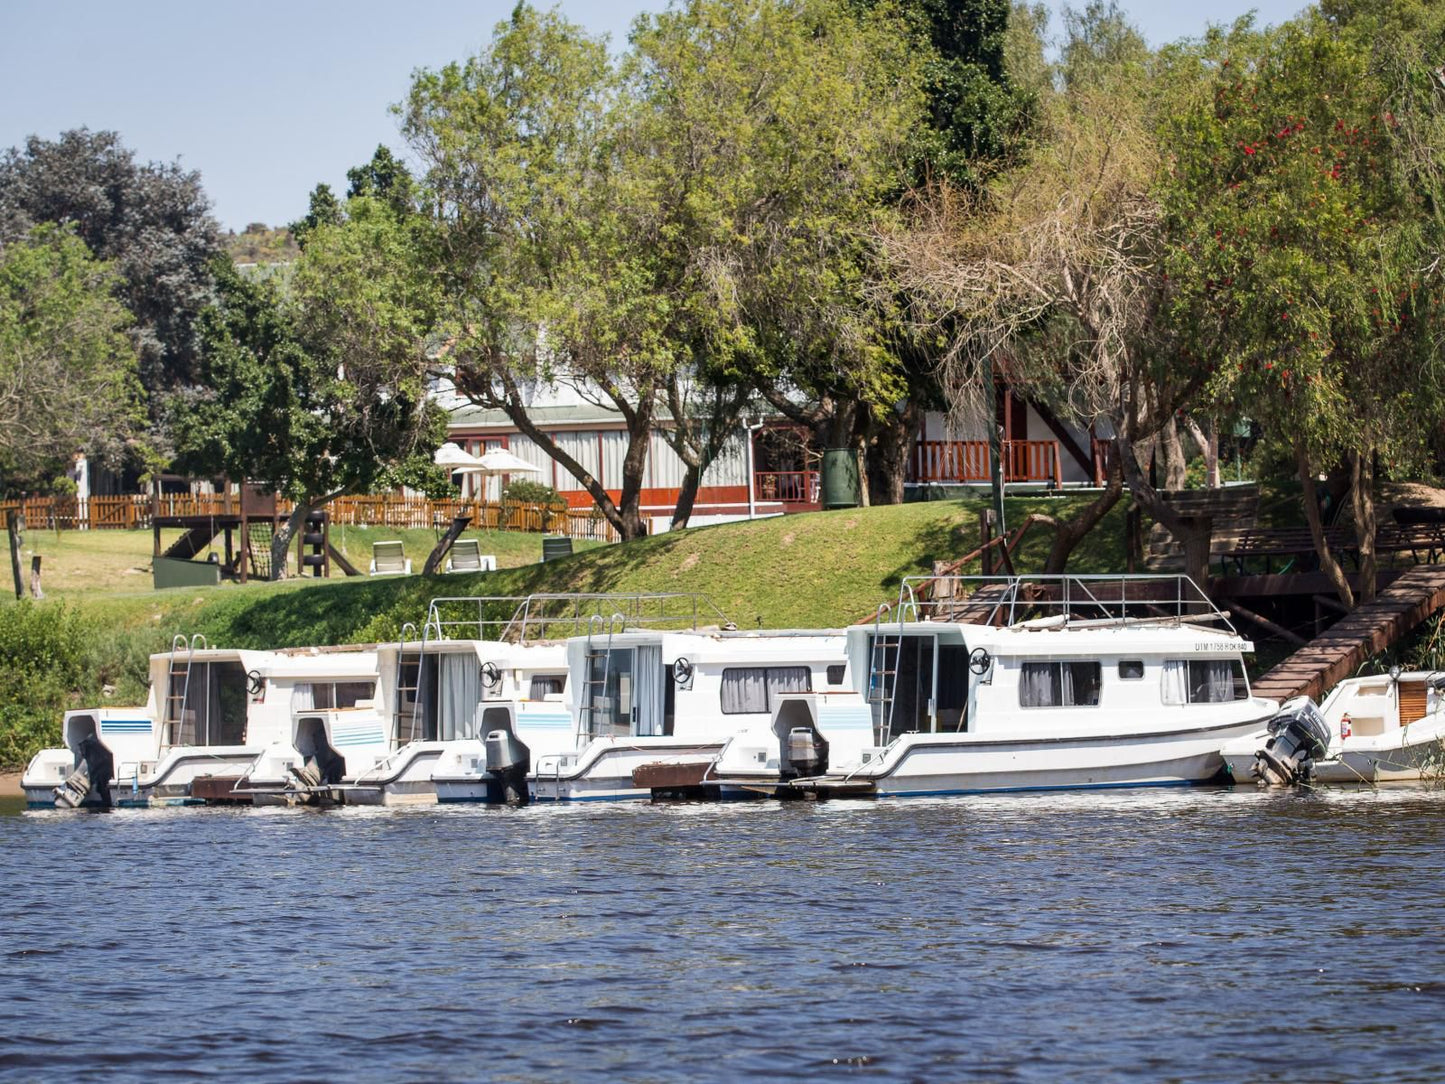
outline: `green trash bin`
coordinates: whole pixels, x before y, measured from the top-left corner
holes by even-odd
[[[858,507],[861,503],[861,491],[857,455],[852,448],[831,448],[824,451],[822,461],[822,504],[825,509]]]

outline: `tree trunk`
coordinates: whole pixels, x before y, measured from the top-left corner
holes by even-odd
[[[289,545],[299,526],[304,523],[305,519],[321,502],[313,503],[298,501],[287,519],[279,525],[271,541],[270,579],[274,581],[283,580],[289,576]]]
[[[1219,465],[1219,439],[1217,422],[1213,419],[1208,419],[1206,428],[1202,429],[1192,417],[1185,416],[1185,425],[1194,440],[1205,460],[1205,483],[1207,488],[1214,489],[1221,488],[1221,479]]]
[[[1133,444],[1125,437],[1116,438],[1116,447],[1122,471],[1134,500],[1183,545],[1185,553],[1185,572],[1203,591],[1207,585],[1212,522],[1211,516],[1196,517],[1181,515],[1165,501],[1145,477]]]
[[[1351,480],[1350,495],[1359,553],[1359,583],[1358,600],[1363,604],[1375,599],[1378,564],[1375,543],[1377,527],[1377,514],[1373,491],[1373,458],[1371,453],[1355,451],[1350,454]]]
[[[905,403],[903,411],[891,414],[886,421],[876,425],[876,432],[873,442],[874,454],[871,465],[878,484],[873,491],[874,502],[881,504],[900,504],[904,501],[907,470],[917,437],[921,408],[917,402],[911,399]]]
[[[1342,568],[1330,549],[1326,538],[1318,501],[1316,482],[1307,452],[1301,443],[1295,445],[1297,470],[1302,484],[1304,509],[1322,569],[1333,584],[1343,604],[1351,610],[1356,606],[1355,597]]]
[[[684,461],[686,467],[679,493],[678,502],[671,520],[671,529],[679,529],[686,527],[692,513],[700,483],[702,470],[694,464]]]
[[[1187,462],[1175,418],[1172,414],[1165,423],[1160,435],[1159,446],[1163,462],[1164,486],[1165,490],[1178,490],[1184,488],[1187,478]]]
[[[1076,516],[1068,520],[1058,520],[1053,517],[1043,520],[1054,527],[1055,537],[1043,570],[1044,574],[1062,574],[1074,549],[1102,520],[1117,503],[1123,493],[1123,479],[1118,465],[1120,456],[1109,456],[1109,467],[1104,487],[1092,502]]]

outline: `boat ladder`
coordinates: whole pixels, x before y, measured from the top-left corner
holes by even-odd
[[[425,679],[424,674],[429,635],[433,625],[429,615],[421,630],[420,647],[417,656],[415,685],[405,685],[405,660],[408,629],[415,638],[418,631],[414,623],[408,622],[402,626],[398,645],[397,668],[397,682],[394,715],[394,743],[397,750],[408,742],[417,740],[418,714],[420,710]],[[407,693],[412,694],[407,740],[402,739],[403,704]]]
[[[196,650],[205,650],[208,646],[204,635],[194,634],[188,640],[183,634],[176,634],[173,638],[168,669],[167,691],[164,718],[165,745],[170,746],[180,744],[184,734],[185,714],[189,700],[189,687],[193,656]],[[207,698],[206,737],[209,745],[209,698]]]
[[[882,618],[892,610],[888,603],[881,603],[876,611],[872,641],[868,694],[868,702],[874,706],[875,744],[885,747],[891,739],[899,660],[902,644],[902,614],[900,608],[899,633],[887,633]]]
[[[596,613],[589,618],[584,658],[584,677],[581,695],[582,733],[587,741],[603,735],[604,724],[609,735],[612,729],[613,713],[608,706],[607,688],[610,677],[613,637],[619,629],[625,627],[625,617],[616,613],[609,618]],[[596,642],[596,635],[606,631],[605,645],[599,649]]]

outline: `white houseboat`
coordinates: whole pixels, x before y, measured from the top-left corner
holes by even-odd
[[[647,798],[655,792],[690,794],[711,785],[705,774],[726,742],[737,732],[769,723],[786,694],[845,693],[844,635],[827,631],[631,630],[609,625],[568,641],[569,682],[568,705],[572,726],[570,747],[534,755],[531,785],[533,799],[563,801]],[[823,707],[829,725],[868,727],[857,697],[838,696]]]
[[[1445,674],[1393,669],[1390,673],[1348,679],[1336,685],[1318,708],[1303,696],[1287,702],[1279,718],[1264,729],[1226,744],[1221,752],[1236,781],[1283,785],[1298,783],[1343,784],[1370,784],[1445,779]],[[1312,733],[1293,733],[1304,729],[1296,722],[1313,722]]]
[[[43,750],[32,759],[21,781],[31,807],[116,805],[195,804],[209,800],[232,801],[235,782],[263,749],[291,733],[297,704],[369,704],[375,693],[377,659],[373,650],[357,647],[260,651],[210,648],[200,636],[176,639],[170,651],[150,656],[150,690],[145,706],[88,708],[66,712],[63,722],[64,748]]]
[[[768,728],[770,747],[784,771],[745,770],[749,753],[756,760],[757,733],[741,736],[718,759],[713,774],[720,787],[797,795],[917,796],[995,791],[1172,785],[1226,780],[1220,749],[1230,739],[1256,731],[1278,710],[1275,702],[1251,697],[1242,657],[1252,649],[1190,579],[1174,576],[923,578],[905,580],[899,609],[848,630],[848,664],[854,688],[867,705],[871,725],[866,731],[834,733],[816,709],[815,698],[785,698]],[[789,762],[790,747],[808,753],[810,731],[827,744],[827,770],[811,775]]]

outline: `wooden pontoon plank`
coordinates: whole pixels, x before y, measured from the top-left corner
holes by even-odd
[[[1362,662],[1396,642],[1428,616],[1445,606],[1445,566],[1425,565],[1406,572],[1379,593],[1375,601],[1361,606],[1253,683],[1254,695],[1282,701],[1298,694],[1317,698],[1355,671]]]

